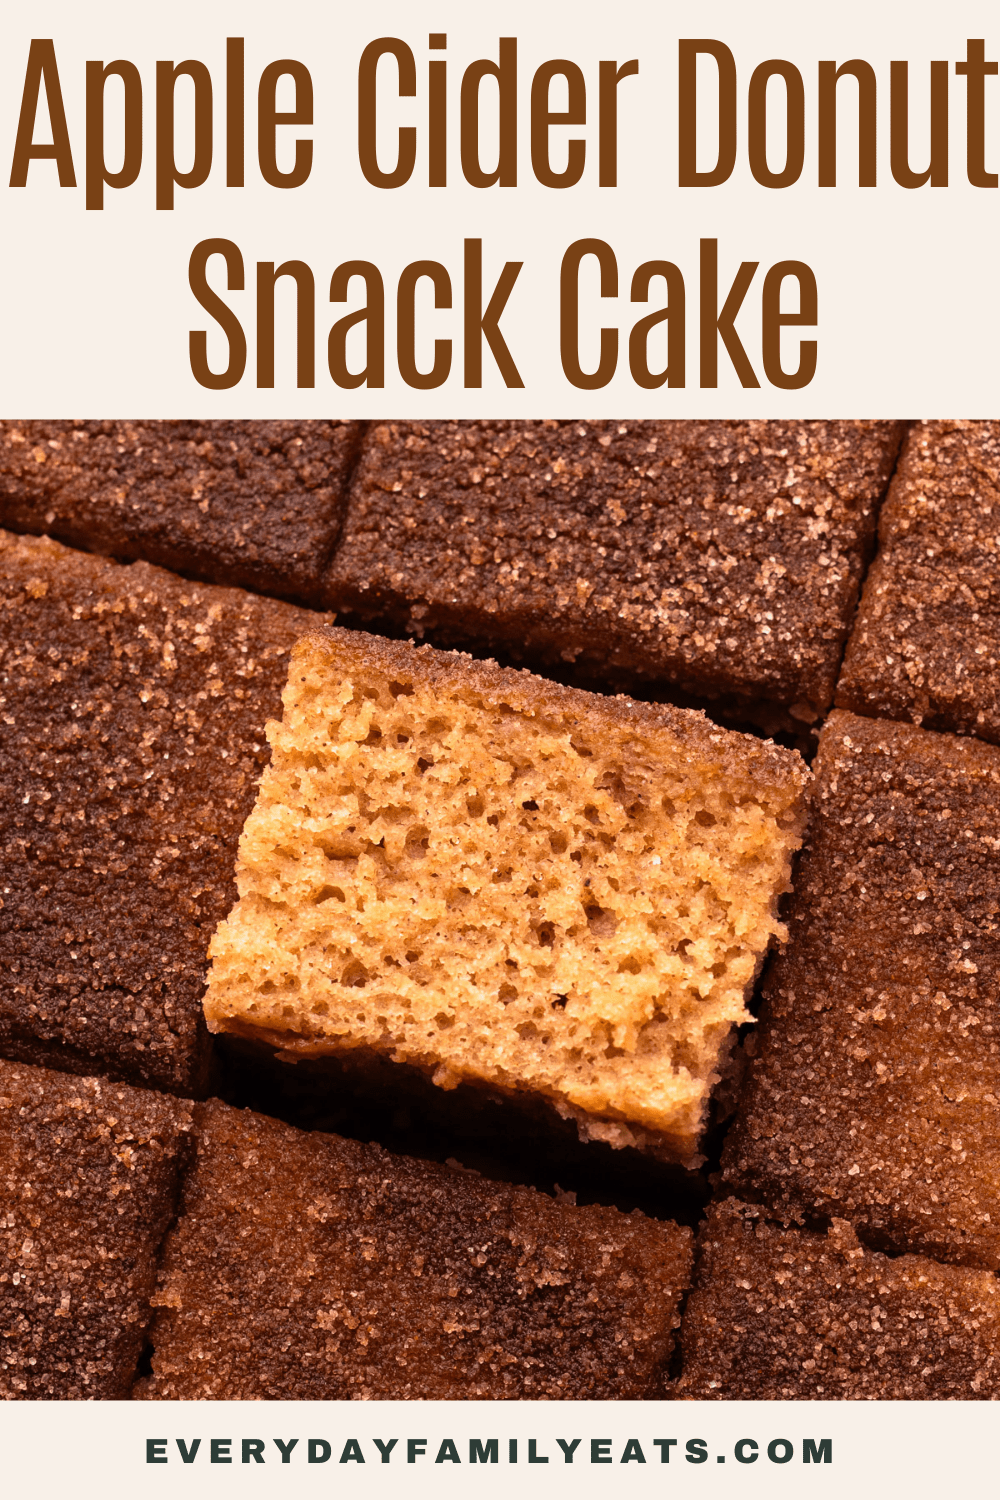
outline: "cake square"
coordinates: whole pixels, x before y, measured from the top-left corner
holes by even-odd
[[[520,421],[386,422],[370,427],[352,486],[343,534],[328,577],[329,607],[448,642],[469,643],[604,674],[611,670],[653,679],[771,727],[800,728],[818,719],[830,703],[864,565],[874,542],[876,510],[892,470],[903,427],[895,422],[657,421]]]
[[[233,901],[233,868],[239,836],[267,755],[264,721],[278,710],[291,642],[315,616],[283,603],[185,581],[142,563],[123,567],[50,541],[0,533],[0,862],[0,1055],[192,1093],[204,1087],[208,1040],[200,1008],[210,935]]]
[[[590,1138],[654,1148],[674,1160],[694,1164],[708,1102],[768,943],[783,932],[776,910],[799,839],[805,766],[797,753],[716,727],[700,714],[585,693],[464,656],[323,627],[296,644],[284,697],[284,720],[267,728],[273,754],[240,844],[237,905],[215,934],[205,1010],[210,1029],[268,1041],[290,1058],[368,1051],[419,1068],[445,1089],[463,1082],[546,1100]]]
[[[766,974],[757,1052],[723,1158],[724,1177],[744,1196],[766,1203],[783,1215],[843,1217],[877,1248],[924,1253],[943,1261],[1000,1269],[1000,1015],[1000,842],[997,837],[1000,750],[986,744],[835,711],[820,737],[810,830],[787,914],[791,941]]]
[[[689,1400],[991,1400],[1000,1398],[1000,1291],[995,1276],[912,1256],[890,1258],[861,1246],[848,1223],[836,1219],[824,1235],[768,1223],[765,1210],[730,1200],[714,1205],[700,1234],[697,1279],[685,1310],[682,1329],[683,1372],[676,1395]]]
[[[1000,738],[1000,421],[935,421],[916,424],[909,436],[879,520],[880,550],[869,574],[837,689],[838,705],[861,714],[910,721],[928,728],[973,735],[996,744]]]
[[[0,1180],[3,1184],[3,1216],[0,1222],[0,1399],[126,1399],[133,1383],[147,1325],[160,1247],[176,1208],[179,1173],[187,1154],[191,1124],[190,1108],[176,1099],[95,1078],[81,1078],[0,1060]]]
[[[106,421],[0,421],[0,524],[20,532],[45,533],[67,543],[124,560],[142,559],[214,583],[237,585],[295,600],[314,602],[341,525],[347,485],[360,440],[360,423],[328,421]]]
[[[690,1267],[690,1230],[604,1207],[574,1208],[532,1190],[486,1180],[473,1173],[391,1155],[378,1147],[311,1133],[213,1101],[197,1107],[198,1162],[185,1184],[182,1213],[166,1244],[156,1302],[151,1377],[135,1393],[149,1399],[632,1399],[659,1392]]]

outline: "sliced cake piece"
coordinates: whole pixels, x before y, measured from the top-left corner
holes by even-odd
[[[747,1087],[722,1160],[726,1177],[739,1191],[788,1215],[835,1215],[855,1223],[869,1242],[898,1251],[917,1251],[948,1261],[1000,1270],[1000,828],[1000,748],[835,711],[821,735],[810,832],[788,911],[791,940],[765,976],[761,1025]]]
[[[155,1304],[153,1374],[135,1393],[150,1399],[629,1399],[658,1394],[690,1268],[690,1230],[604,1207],[571,1208],[532,1190],[484,1180],[476,1174],[390,1155],[378,1147],[311,1133],[214,1102],[197,1108],[198,1162],[185,1184],[182,1214],[167,1243]]]
[[[716,727],[699,714],[588,694],[461,656],[329,628],[312,633],[294,648],[281,724],[269,726],[273,758],[240,843],[239,902],[214,937],[206,1013],[210,1029],[269,1040],[292,1057],[369,1049],[423,1069],[446,1089],[464,1080],[543,1096],[592,1138],[656,1146],[676,1160],[691,1160],[731,1032],[747,1015],[743,1002],[771,938],[782,932],[776,909],[799,838],[801,792],[808,772],[796,753]]]
[[[0,1061],[0,1180],[3,1184],[0,1248],[0,1399],[122,1399],[128,1397],[141,1351],[161,1243],[176,1209],[179,1170],[186,1156],[192,1122],[188,1105],[151,1091]]]
[[[278,709],[290,645],[314,616],[277,601],[188,582],[142,563],[124,567],[46,540],[0,534],[0,1054],[81,1073],[98,1072],[187,1094],[203,1088],[208,1040],[201,1011],[209,937],[234,898],[233,873],[237,844],[267,752],[263,724]]]
[[[874,542],[876,515],[902,435],[901,423],[848,421],[532,421],[386,422],[369,428],[328,582],[330,607],[369,621],[389,621],[441,643],[485,642],[490,649],[566,663],[604,677],[609,670],[661,680],[682,693],[717,700],[721,710],[778,728],[809,725],[829,706],[865,562]]]
[[[342,523],[347,484],[360,438],[359,423],[328,421],[106,421],[0,421],[0,524],[17,531],[47,534],[82,548],[124,559],[142,559],[213,582],[238,585],[293,599],[313,601]]]
[[[994,1400],[1000,1398],[1000,1287],[992,1274],[939,1264],[917,1255],[891,1259],[860,1246],[850,1224],[835,1219],[828,1233],[812,1233],[767,1222],[766,1211],[731,1200],[713,1206],[700,1233],[696,1284],[685,1309],[682,1329],[683,1373],[676,1395],[691,1400]]]
[[[879,521],[880,550],[870,572],[837,689],[837,704],[862,714],[911,721],[924,727],[974,735],[995,743],[1000,741],[1000,421],[937,421],[919,423],[910,433]]]

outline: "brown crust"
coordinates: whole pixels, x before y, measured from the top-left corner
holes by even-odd
[[[1000,1290],[994,1277],[910,1256],[892,1260],[863,1248],[843,1221],[836,1221],[828,1234],[816,1234],[768,1223],[763,1210],[731,1200],[712,1206],[698,1238],[699,1262],[695,1289],[687,1302],[682,1333],[683,1375],[676,1394],[687,1400],[804,1400],[995,1399],[1000,1392]]]
[[[558,684],[523,670],[500,667],[495,661],[475,659],[460,651],[444,651],[330,625],[319,625],[308,630],[302,639],[328,652],[332,664],[341,662],[442,686],[464,695],[482,695],[494,704],[507,703],[515,710],[532,716],[573,716],[582,728],[598,733],[611,722],[619,729],[653,736],[664,733],[699,757],[717,763],[720,776],[765,782],[798,796],[810,775],[799,753],[748,734],[720,728],[701,711],[639,701],[622,696],[607,697]]]
[[[864,714],[910,722],[1000,743],[1000,471],[1000,421],[941,421],[918,423],[909,436],[879,520],[880,552],[870,571],[837,690],[837,705]]]
[[[201,1004],[210,935],[234,901],[237,842],[267,756],[264,720],[278,711],[290,647],[311,617],[291,606],[230,590],[191,584],[141,562],[125,568],[49,541],[0,533],[0,691],[5,722],[0,747],[0,844],[4,875],[0,935],[0,1051],[25,1061],[106,1074],[191,1094],[206,1085],[207,1044]]]
[[[146,1399],[633,1399],[657,1393],[690,1267],[690,1231],[604,1207],[572,1208],[526,1188],[486,1180],[473,1173],[390,1155],[379,1147],[306,1132],[213,1101],[198,1108],[198,1162],[186,1183],[181,1217],[166,1246],[152,1339],[154,1376],[135,1392]]]
[[[5,1272],[0,1279],[0,1327],[3,1333],[3,1357],[0,1363],[0,1399],[122,1399],[128,1396],[147,1323],[161,1242],[175,1211],[180,1168],[186,1156],[192,1120],[189,1108],[175,1099],[94,1078],[78,1078],[19,1064],[0,1062],[0,1177],[5,1183],[0,1247]]]
[[[829,704],[865,561],[874,539],[875,516],[904,428],[899,422],[570,421],[386,422],[370,429],[352,487],[342,539],[328,576],[329,606],[458,643],[477,641],[544,659],[636,672],[702,698],[729,694],[775,701],[809,723]]]
[[[1000,1094],[1000,980],[1000,855],[995,812],[1000,795],[1000,749],[838,711],[830,715],[821,737],[809,835],[787,914],[791,941],[766,975],[757,1050],[739,1117],[725,1145],[724,1177],[741,1192],[792,1216],[834,1214],[855,1223],[872,1244],[963,1264],[1000,1269],[1000,1151],[995,1124]]]
[[[288,598],[313,602],[341,527],[348,480],[360,441],[361,425],[352,421],[0,421],[0,524],[17,531],[48,534],[67,543],[127,560],[141,559],[216,583],[237,585]]]

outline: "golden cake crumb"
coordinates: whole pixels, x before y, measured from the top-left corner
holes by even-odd
[[[692,1158],[729,1034],[747,1015],[743,1002],[772,936],[784,934],[775,909],[800,837],[800,802],[807,771],[795,753],[720,729],[696,713],[587,694],[460,656],[328,628],[305,637],[293,652],[282,723],[268,726],[273,755],[240,844],[238,904],[213,937],[206,1014],[210,1029],[266,1038],[294,1056],[372,1049],[421,1068],[446,1088],[464,1080],[541,1094],[592,1137],[619,1145],[652,1143],[681,1160]]]

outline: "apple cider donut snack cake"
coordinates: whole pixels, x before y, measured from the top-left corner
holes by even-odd
[[[446,645],[482,642],[493,652],[528,650],[533,658],[655,679],[767,728],[804,729],[829,707],[865,561],[874,542],[877,507],[891,473],[904,424],[887,421],[413,421],[371,426],[351,486],[342,537],[328,575],[329,606],[364,621],[387,621]]]
[[[0,1060],[0,1181],[4,1189],[0,1225],[0,1399],[124,1399],[129,1395],[143,1341],[163,1238],[176,1210],[179,1177],[188,1153],[191,1107],[177,1099],[96,1078],[83,1078]]]
[[[766,1203],[782,1218],[837,1216],[854,1224],[866,1242],[887,1250],[920,1252],[939,1260],[1000,1270],[1000,789],[1000,747],[837,711],[829,717],[819,741],[809,834],[787,911],[790,941],[768,970],[754,1057],[736,1121],[726,1140],[722,1162],[725,1178],[741,1196]]]
[[[144,563],[122,566],[47,540],[0,533],[0,975],[0,1054],[79,1073],[98,1072],[188,1095],[204,1087],[208,1043],[201,1006],[210,934],[233,901],[232,877],[238,841],[267,752],[263,724],[278,708],[291,644],[314,616],[278,601],[186,581]]]
[[[294,648],[281,723],[268,726],[273,758],[240,843],[239,902],[215,934],[205,1010],[210,1029],[269,1041],[290,1057],[370,1050],[419,1067],[445,1089],[466,1081],[545,1098],[587,1138],[652,1147],[680,1163],[694,1161],[708,1103],[734,1027],[748,1018],[743,1003],[771,938],[783,932],[776,910],[800,836],[801,795],[808,773],[797,753],[719,728],[697,713],[592,695],[461,656],[329,628],[311,632]]]
[[[675,1394],[690,1400],[978,1400],[1000,1398],[1000,1285],[990,1273],[939,1264],[918,1255],[889,1258],[860,1245],[849,1223],[836,1219],[825,1234],[768,1223],[767,1210],[728,1199],[712,1207],[699,1235],[699,1263],[682,1325],[683,1374]]]
[[[186,1400],[477,1399],[636,1399],[660,1395],[691,1264],[691,1230],[611,1208],[570,1206],[527,1188],[486,1180],[475,1173],[392,1155],[377,1147],[299,1129],[213,1101],[196,1107],[197,1162],[186,1181],[181,1215],[164,1248],[152,1335],[153,1375],[135,1388],[138,1398]]]
[[[235,585],[312,603],[340,530],[348,481],[360,440],[360,423],[331,421],[104,421],[0,421],[0,523],[16,531],[48,534],[64,542],[124,560],[141,559],[216,583]]]
[[[880,548],[867,580],[836,693],[838,706],[866,715],[914,722],[926,728],[970,734],[994,743],[1000,742],[1000,421],[930,421],[917,424],[909,435],[879,520]]]

